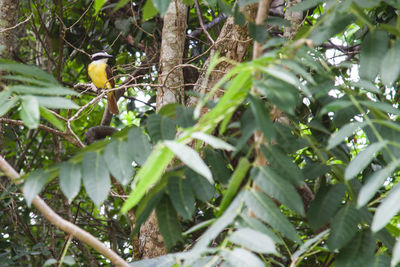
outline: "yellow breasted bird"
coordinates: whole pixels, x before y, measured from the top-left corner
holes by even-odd
[[[113,57],[105,52],[99,52],[91,55],[91,62],[88,67],[88,73],[94,85],[99,89],[109,89],[114,88],[115,84],[113,77],[112,71],[111,67],[107,64],[107,60]],[[119,114],[119,111],[116,98],[114,92],[108,92],[107,95],[107,104],[109,112],[113,114]]]

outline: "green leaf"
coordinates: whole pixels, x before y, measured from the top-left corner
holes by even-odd
[[[336,212],[345,194],[346,188],[345,184],[336,184],[330,187],[324,187],[320,188],[314,199],[311,203],[307,213],[308,222],[312,228],[316,231],[318,230],[332,218]]]
[[[131,1],[129,0],[119,0],[113,11],[114,12],[116,11],[127,4],[127,3]],[[148,0],[150,1],[152,0]]]
[[[2,60],[0,62],[0,71],[13,72],[34,77],[36,79],[40,79],[52,84],[58,84],[58,82],[53,76],[46,72],[42,70],[36,66],[27,65],[10,61]]]
[[[149,156],[152,148],[148,138],[143,132],[144,131],[140,128],[134,127],[128,133],[128,146],[131,151],[133,159],[138,165],[143,165]]]
[[[195,201],[190,183],[187,179],[175,176],[171,176],[168,181],[168,191],[170,199],[176,211],[182,216],[184,220],[188,220],[192,218],[195,210]]]
[[[367,266],[374,261],[375,239],[369,230],[364,230],[363,232],[359,232],[353,240],[345,247],[341,250],[335,261],[335,266],[348,267],[360,267]]]
[[[383,254],[379,254],[381,255],[377,255],[374,257],[374,261],[371,266],[372,267],[386,267],[390,266],[391,262],[391,260],[390,256]],[[396,264],[395,264],[391,266],[396,266]]]
[[[190,127],[196,124],[196,120],[195,120],[193,115],[194,109],[193,107],[185,107],[180,105],[176,107],[176,117],[177,125],[178,125],[184,128]]]
[[[231,235],[229,237],[230,241],[237,244],[242,246],[250,250],[258,253],[267,254],[279,254],[276,250],[274,241],[267,235],[261,232],[256,231],[250,228],[241,228],[236,231]]]
[[[65,123],[59,119],[54,115],[47,109],[42,107],[40,107],[40,115],[44,118],[49,122],[58,128],[59,130],[64,132],[66,127],[65,128]]]
[[[249,251],[241,248],[234,248],[232,251],[228,250],[223,250],[219,253],[223,258],[233,266],[236,267],[250,266],[255,267],[264,267],[265,265],[259,258]]]
[[[175,122],[171,119],[167,117],[161,116],[157,114],[152,114],[147,120],[147,129],[153,143],[156,143],[161,140],[171,140],[175,138],[176,131],[176,127]]]
[[[170,0],[151,0],[153,1],[153,5],[156,7],[159,12],[162,17],[166,12],[170,4]]]
[[[158,12],[156,8],[154,6],[152,0],[147,0],[143,8],[143,21],[146,21],[152,19]]]
[[[253,179],[257,186],[261,188],[265,193],[274,199],[278,200],[281,203],[294,211],[300,215],[305,216],[304,206],[301,198],[291,183],[285,179],[281,177],[269,167],[263,167],[257,169],[257,173]]]
[[[296,252],[292,254],[291,258],[292,262],[299,258],[302,255],[308,251],[310,247],[313,247],[324,239],[326,238],[327,233],[329,233],[330,229],[327,229],[321,232],[317,235],[303,243],[297,250]]]
[[[272,122],[271,122],[269,117],[269,113],[266,108],[265,103],[259,98],[255,96],[249,95],[248,97],[250,102],[250,106],[257,123],[258,127],[266,138],[269,140],[273,140],[275,135],[275,134]]]
[[[205,159],[206,163],[209,165],[213,176],[215,180],[225,184],[227,183],[232,172],[228,169],[227,165],[228,163],[225,159],[222,153],[213,149],[206,148],[204,151]]]
[[[396,108],[389,104],[381,102],[365,101],[361,101],[360,103],[365,106],[372,110],[380,110],[386,113],[389,113],[395,115],[400,116],[400,111]]]
[[[331,232],[327,241],[327,246],[333,253],[336,249],[340,249],[344,246],[354,237],[357,232],[358,227],[357,226],[361,219],[359,211],[351,205],[346,205],[339,210],[336,214],[332,221],[331,226]]]
[[[37,170],[29,174],[24,184],[23,191],[24,196],[27,203],[28,207],[30,207],[33,200],[40,192],[51,177],[51,174],[42,170]]]
[[[126,185],[130,181],[134,174],[134,169],[132,165],[133,160],[133,156],[132,154],[134,150],[128,145],[128,143],[119,139],[117,139],[107,145],[104,152],[103,156],[108,168],[111,173],[122,185]]]
[[[400,66],[397,61],[398,60],[395,59],[400,58],[400,41],[396,41],[392,48],[387,51],[382,61],[380,73],[381,73],[382,82],[388,87],[389,87],[396,81],[399,76],[400,72]]]
[[[265,26],[256,24],[255,23],[250,21],[248,25],[248,31],[251,38],[260,43],[264,43],[266,40],[268,36],[268,31],[266,31]]]
[[[60,172],[59,176],[60,180],[60,187],[62,191],[68,199],[70,203],[76,195],[79,193],[81,185],[81,176],[82,178],[81,170],[81,166],[69,162],[65,162],[60,165]]]
[[[360,58],[360,77],[367,80],[374,81],[375,78],[379,71],[379,67],[376,66],[381,66],[382,61],[388,48],[388,35],[386,31],[381,31],[375,30],[377,31],[369,32],[362,43],[361,47]]]
[[[302,185],[304,178],[302,173],[296,164],[285,154],[276,146],[261,146],[261,150],[262,152],[268,160],[273,169],[283,177],[287,180],[291,182],[295,185]]]
[[[94,4],[93,6],[95,10],[95,15],[97,15],[100,10],[107,1],[108,0],[94,0]]]
[[[386,226],[386,225],[390,220],[390,219],[396,215],[400,209],[400,184],[395,185],[390,191],[389,195],[385,198],[384,198],[382,202],[379,206],[376,211],[372,222],[371,229],[374,233]]]
[[[214,195],[215,193],[215,189],[214,185],[210,183],[207,179],[188,168],[185,171],[185,176],[188,180],[191,185],[192,189],[196,196],[196,198],[202,201],[206,202],[210,200]]]
[[[400,239],[397,239],[396,243],[393,249],[393,253],[391,261],[391,266],[397,266],[400,261]]]
[[[301,242],[294,227],[283,214],[275,204],[272,200],[262,193],[254,190],[247,190],[244,196],[245,202],[249,209],[251,209],[257,217],[267,223],[274,229],[280,232],[280,233],[296,243],[301,243]]]
[[[299,2],[295,4],[296,5],[290,7],[288,11],[291,12],[297,12],[304,11],[310,9],[319,4],[324,2],[324,0],[305,0],[300,2]]]
[[[196,151],[188,146],[185,145],[174,141],[164,141],[164,143],[180,160],[193,170],[195,171],[206,178],[210,183],[213,183],[212,174],[210,170],[204,162]]]
[[[36,97],[28,95],[22,98],[22,108],[20,112],[20,116],[24,123],[28,128],[36,128],[38,127],[40,118],[39,103]]]
[[[99,208],[101,204],[107,197],[111,186],[110,183],[110,178],[106,163],[103,158],[103,156],[96,152],[87,152],[84,156],[82,163],[82,173],[83,183],[85,188],[88,195],[93,201]]]
[[[59,95],[79,95],[78,93],[74,91],[60,86],[44,87],[43,86],[39,87],[35,86],[19,85],[15,85],[11,87],[10,86],[10,90],[15,93],[25,94],[42,95],[56,96]]]
[[[240,158],[239,162],[230,180],[228,187],[226,191],[223,195],[220,206],[219,205],[218,217],[221,216],[231,202],[233,198],[236,194],[244,178],[245,178],[249,168],[251,167],[251,165],[247,158]]]
[[[262,222],[256,218],[248,216],[250,215],[248,214],[241,214],[238,221],[240,227],[244,226],[243,227],[247,228],[249,227],[270,237],[274,242],[274,243],[283,244],[282,239],[281,239],[268,227]]]
[[[357,206],[361,207],[367,204],[370,199],[374,196],[378,189],[382,186],[386,179],[390,177],[390,176],[400,164],[400,160],[397,160],[392,162],[388,165],[382,169],[379,170],[371,174],[367,180],[366,184],[362,187],[358,195]]]
[[[344,176],[347,181],[352,179],[356,177],[363,169],[369,165],[369,164],[373,159],[375,154],[379,152],[383,147],[387,145],[387,141],[383,141],[377,143],[371,144],[364,150],[357,155],[350,163],[346,168]]]
[[[74,258],[71,256],[65,256],[62,261],[62,263],[63,263],[69,266],[74,265],[76,263]]]
[[[330,112],[338,112],[349,107],[353,107],[353,103],[351,101],[347,100],[335,100],[330,103],[326,105],[320,110],[319,114],[320,116]]]
[[[216,149],[221,149],[231,151],[235,149],[233,146],[218,138],[214,136],[201,132],[195,132],[191,134],[191,137],[197,139],[201,140],[207,143],[211,146]]]
[[[123,205],[121,209],[121,213],[126,213],[130,209],[134,207],[140,201],[147,191],[149,189],[156,183],[159,181],[164,171],[172,160],[174,155],[169,149],[162,145],[158,145],[153,151],[148,158],[146,162],[138,172],[135,178],[135,184],[133,184],[133,189],[128,198]]]
[[[78,105],[71,100],[66,98],[60,97],[53,97],[39,96],[34,97],[39,101],[40,106],[53,109],[78,109],[79,107]]]
[[[329,140],[328,143],[327,149],[329,150],[336,146],[342,142],[344,141],[344,139],[352,135],[356,130],[360,128],[361,129],[368,124],[365,123],[367,122],[354,122],[345,125],[338,131],[333,134],[332,135]]]
[[[158,222],[163,222],[159,224],[159,228],[164,240],[166,246],[169,251],[177,242],[182,241],[182,233],[180,224],[175,211],[171,204],[169,199],[165,195],[158,204],[156,208],[156,213]]]
[[[216,238],[228,225],[232,223],[238,214],[241,204],[243,200],[243,193],[241,192],[232,202],[230,206],[226,210],[221,217],[218,218],[202,235],[196,243],[193,248],[194,251],[198,249],[198,250],[202,250],[206,248],[210,242]]]
[[[16,98],[12,98],[12,99],[6,101],[2,103],[1,101],[0,104],[0,117],[7,113],[12,107],[16,104],[17,100]]]
[[[229,16],[232,15],[233,15],[232,8],[225,0],[217,0],[218,6],[222,11],[224,13]]]
[[[43,267],[50,266],[57,263],[57,260],[53,258],[46,260],[43,266]]]
[[[296,88],[301,88],[304,93],[309,97],[312,95],[304,85],[302,85],[296,75],[291,72],[280,67],[270,67],[268,68],[262,68],[261,71],[269,75],[274,78],[291,85],[295,87]]]

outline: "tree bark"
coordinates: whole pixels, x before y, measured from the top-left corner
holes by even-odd
[[[198,80],[193,88],[194,92],[201,94],[207,94],[213,87],[233,66],[231,63],[225,61],[218,64],[208,77],[206,77],[206,73],[212,59],[217,52],[220,56],[236,62],[242,62],[247,53],[252,41],[248,31],[248,27],[247,23],[242,26],[235,24],[233,16],[228,18],[223,27],[220,34],[215,43],[215,46],[211,49],[210,54],[203,67]],[[246,6],[241,10],[245,15],[248,20],[254,20],[256,15],[257,8],[256,4]],[[189,106],[197,103],[197,97],[191,97],[188,102]],[[218,91],[212,98],[220,97],[223,93],[223,91]]]
[[[11,28],[16,25],[18,20],[18,12],[19,0],[0,0],[0,46],[3,46],[3,50],[0,51],[0,58],[13,58],[13,51],[15,47],[16,38],[15,37],[15,29]]]
[[[164,21],[162,33],[162,37],[160,59],[160,70],[159,83],[164,86],[158,88],[156,101],[158,110],[166,104],[179,102],[182,98],[184,80],[183,79],[183,70],[179,66],[183,61],[183,56],[185,39],[187,12],[187,7],[183,4],[182,0],[175,0],[170,3],[168,10],[164,16]],[[140,250],[143,259],[157,257],[166,253],[166,248],[159,230],[155,212],[153,211],[147,221],[141,226],[139,240]]]

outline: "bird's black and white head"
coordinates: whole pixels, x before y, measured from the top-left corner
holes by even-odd
[[[93,54],[92,53],[91,58],[92,62],[102,62],[106,63],[108,59],[113,57],[114,56],[110,55],[106,52],[98,52]]]

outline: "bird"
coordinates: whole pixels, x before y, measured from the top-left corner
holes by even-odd
[[[115,87],[115,83],[114,81],[111,67],[107,63],[108,59],[114,57],[108,53],[103,51],[104,52],[98,52],[91,55],[92,62],[88,65],[88,74],[92,81],[95,86],[99,89],[110,89]],[[116,98],[114,91],[112,91],[107,93],[107,106],[110,113],[115,115],[119,114],[118,104]]]

